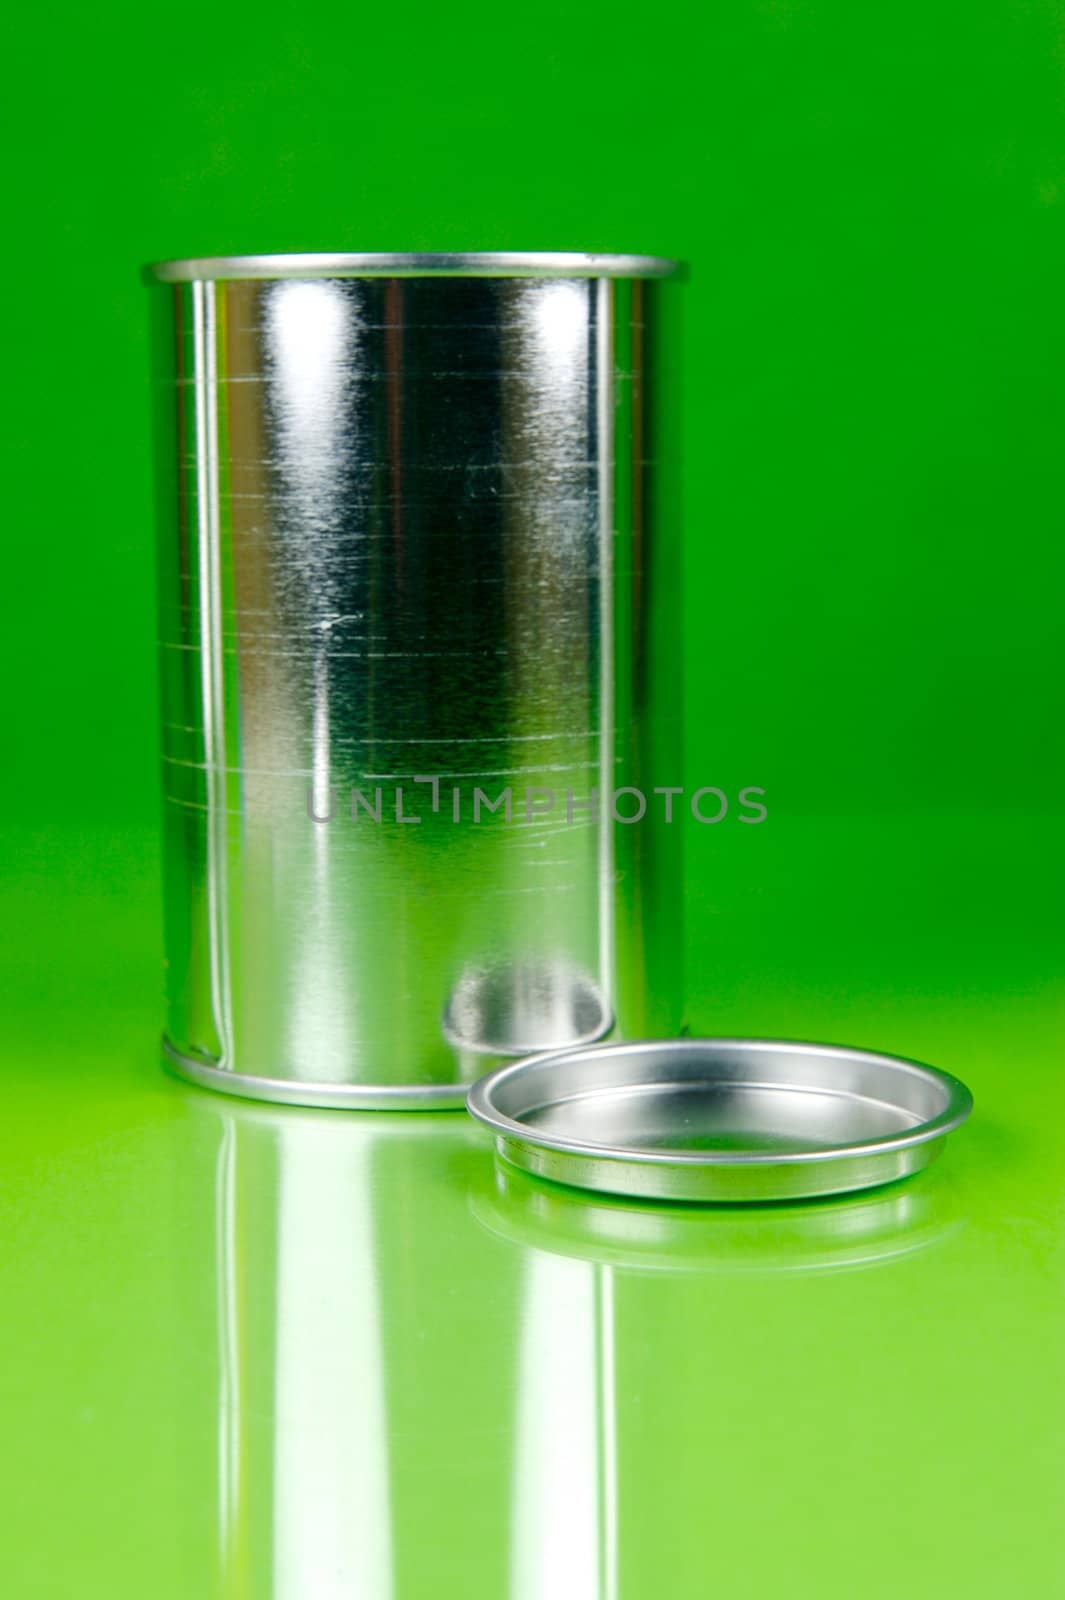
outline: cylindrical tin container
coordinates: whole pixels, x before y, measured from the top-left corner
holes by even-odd
[[[160,564],[168,991],[167,1058],[189,1078],[250,1097],[355,1107],[461,1105],[465,1086],[503,1058],[546,1048],[679,1028],[678,824],[667,825],[656,787],[678,784],[677,525],[654,518],[647,490],[650,300],[669,263],[637,256],[413,256],[240,257],[157,266],[162,401]]]

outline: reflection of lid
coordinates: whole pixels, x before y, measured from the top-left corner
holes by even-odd
[[[856,1270],[886,1264],[941,1244],[963,1226],[950,1187],[926,1175],[905,1186],[846,1198],[726,1208],[654,1202],[644,1205],[607,1196],[593,1197],[533,1178],[504,1163],[497,1163],[495,1193],[473,1199],[474,1215],[492,1234],[527,1248],[625,1270],[682,1274],[807,1274]]]
[[[937,1155],[947,1134],[967,1118],[973,1101],[959,1080],[922,1064],[887,1055],[827,1045],[751,1039],[676,1039],[600,1045],[545,1053],[502,1067],[473,1086],[467,1099],[471,1113],[493,1130],[501,1156],[535,1175],[582,1188],[649,1199],[724,1201],[779,1200],[861,1190],[911,1175]]]

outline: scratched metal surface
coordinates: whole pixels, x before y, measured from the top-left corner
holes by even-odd
[[[650,286],[604,279],[351,279],[197,282],[154,293],[176,311],[176,386],[164,375],[162,411],[176,415],[177,483],[165,484],[160,544],[170,1048],[186,1072],[227,1073],[242,1092],[331,1103],[448,1103],[501,1056],[677,1022],[668,993],[647,1010],[648,877],[662,896],[668,852],[654,846],[655,820],[622,829],[609,818],[611,789],[647,779],[647,607],[658,543],[677,540],[650,516],[644,481],[644,304]]]

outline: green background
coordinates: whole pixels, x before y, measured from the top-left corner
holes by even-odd
[[[193,0],[179,9],[21,8],[7,45],[8,258],[2,395],[8,453],[2,643],[5,681],[2,1231],[0,1587],[12,1596],[444,1596],[645,1600],[648,1593],[834,1597],[1051,1595],[1065,1583],[1059,1516],[1065,1427],[1061,1024],[1063,275],[1065,257],[1065,8],[1059,3],[865,5],[744,0],[712,9],[529,7],[217,8]],[[690,1018],[703,1031],[832,1038],[931,1059],[971,1082],[978,1114],[938,1166],[872,1214],[857,1205],[694,1221],[693,1249],[669,1232],[653,1261],[584,1252],[581,1207],[545,1241],[522,1231],[530,1205],[499,1196],[480,1136],[445,1116],[434,1139],[381,1122],[234,1109],[160,1075],[155,629],[145,260],[272,249],[644,250],[684,258],[683,433],[688,782],[767,789],[765,826],[687,827]],[[314,1505],[370,1506],[389,1484],[388,1559],[333,1556],[330,1526],[304,1541],[324,1565],[311,1575],[286,1528],[315,1530]],[[595,1545],[543,1497],[568,1458],[595,1486]],[[599,1389],[612,1373],[612,1425],[582,1428],[580,1399],[536,1435],[531,1397]],[[569,1591],[530,1554],[530,1525],[571,1553]],[[284,1267],[292,1232],[305,1238],[308,1279]],[[307,1499],[284,1488],[287,1451]]]

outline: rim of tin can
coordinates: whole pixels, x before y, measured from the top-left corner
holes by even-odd
[[[660,278],[676,273],[679,263],[671,259],[645,255],[577,252],[501,252],[303,253],[201,257],[155,262],[145,269],[149,280],[171,283],[258,279],[358,277],[405,277]]]

